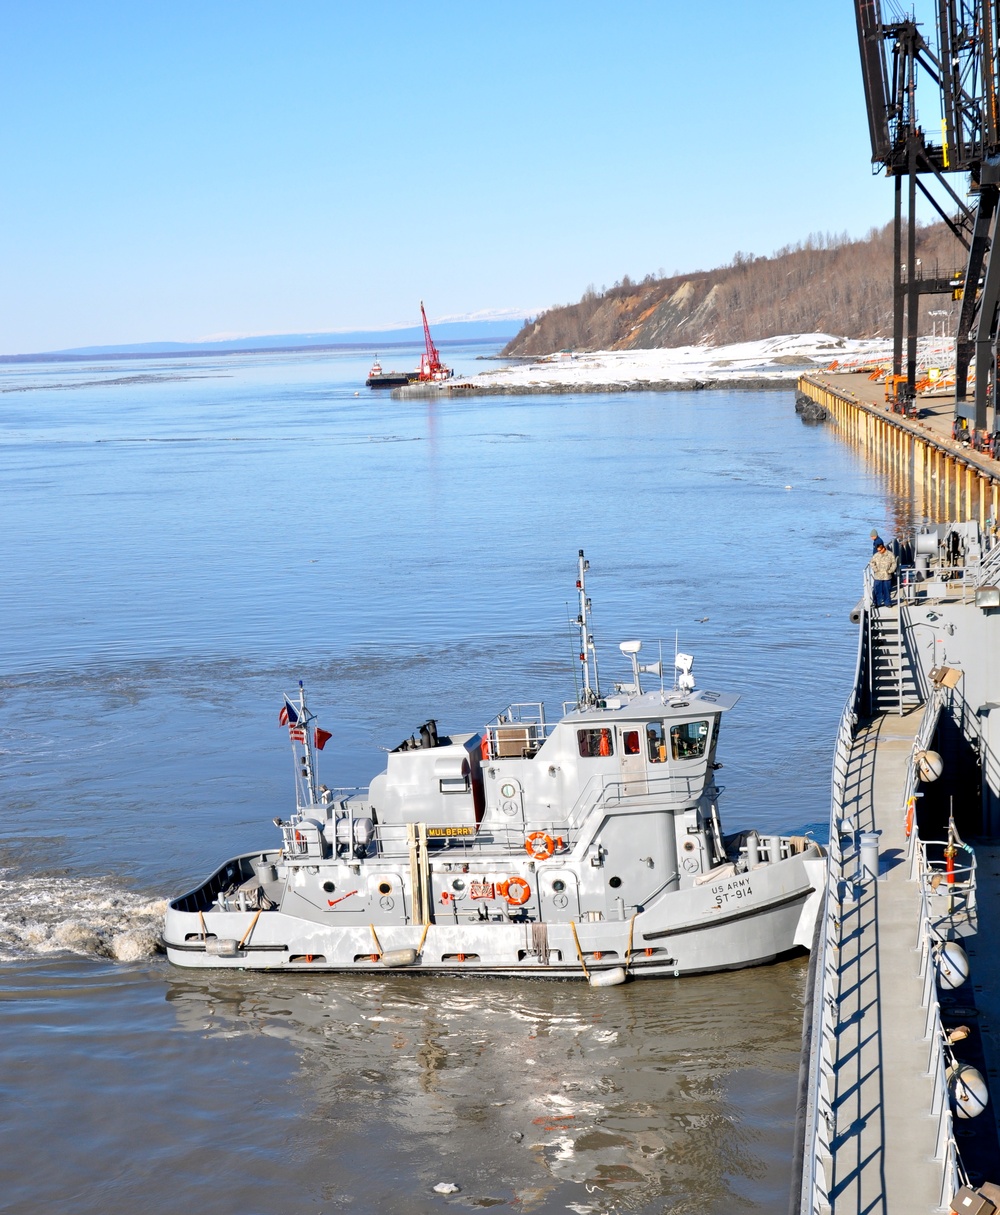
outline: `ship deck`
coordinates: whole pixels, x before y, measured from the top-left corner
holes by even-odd
[[[836,1118],[829,1188],[833,1209],[854,1212],[885,1212],[934,1208],[940,1188],[940,1165],[935,1163],[937,1118],[931,1116],[932,1082],[927,1073],[928,1052],[916,940],[919,896],[917,884],[909,880],[904,823],[899,816],[903,783],[922,709],[903,715],[879,715],[857,733],[848,764],[844,808],[856,831],[881,831],[879,880],[865,884],[857,901],[844,900],[839,947],[840,998],[836,1049],[835,1092],[830,1095]],[[912,1205],[916,1196],[935,1196],[932,1202]]]

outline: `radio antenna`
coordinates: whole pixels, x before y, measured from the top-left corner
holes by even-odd
[[[578,578],[576,584],[579,600],[579,610],[576,622],[580,633],[579,662],[582,670],[583,688],[580,698],[581,705],[594,705],[600,698],[600,694],[596,650],[590,629],[591,601],[586,594],[585,576],[590,567],[582,549],[578,551]],[[593,659],[593,688],[591,684],[590,664]]]

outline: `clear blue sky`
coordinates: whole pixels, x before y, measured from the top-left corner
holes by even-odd
[[[101,343],[413,325],[421,297],[433,319],[507,310],[537,311],[629,274],[707,268],[744,251],[764,254],[815,231],[862,233],[891,217],[891,184],[872,177],[852,6],[849,1],[535,0],[531,3],[211,0],[131,1],[0,0],[0,128],[2,132],[0,353]]]

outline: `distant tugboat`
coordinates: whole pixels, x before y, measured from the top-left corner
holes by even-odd
[[[377,355],[366,380],[366,386],[370,388],[394,388],[408,384],[417,378],[417,372],[409,373],[394,371],[383,371]]]
[[[673,686],[664,686],[661,663],[639,667],[639,641],[620,644],[632,675],[606,695],[599,689],[582,550],[577,571],[582,688],[558,718],[548,719],[541,704],[514,704],[480,730],[443,735],[433,719],[388,752],[386,769],[364,790],[332,790],[317,782],[317,753],[331,736],[318,728],[302,693],[286,699],[278,720],[289,729],[298,794],[293,815],[274,818],[281,844],[233,857],[195,887],[167,904],[163,943],[170,962],[185,967],[366,972],[397,966],[426,974],[576,978],[604,987],[635,978],[676,976],[759,965],[811,944],[825,871],[824,853],[811,839],[754,832],[723,833],[718,807],[716,747],[721,719],[739,697],[695,687],[690,655],[677,654]],[[639,679],[653,674],[658,686],[644,692]]]

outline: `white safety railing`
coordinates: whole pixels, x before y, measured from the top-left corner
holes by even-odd
[[[812,1019],[810,1024],[808,1082],[805,1108],[803,1169],[800,1210],[809,1215],[826,1215],[830,1210],[830,1178],[828,1174],[836,1131],[836,1112],[834,1106],[840,978],[840,897],[849,862],[857,857],[853,849],[845,850],[842,829],[846,816],[847,782],[851,753],[858,722],[861,697],[861,678],[866,660],[870,661],[869,636],[867,623],[872,597],[871,570],[865,569],[863,613],[859,635],[853,691],[846,704],[839,723],[832,768],[830,828],[826,885],[820,910],[813,965]]]

